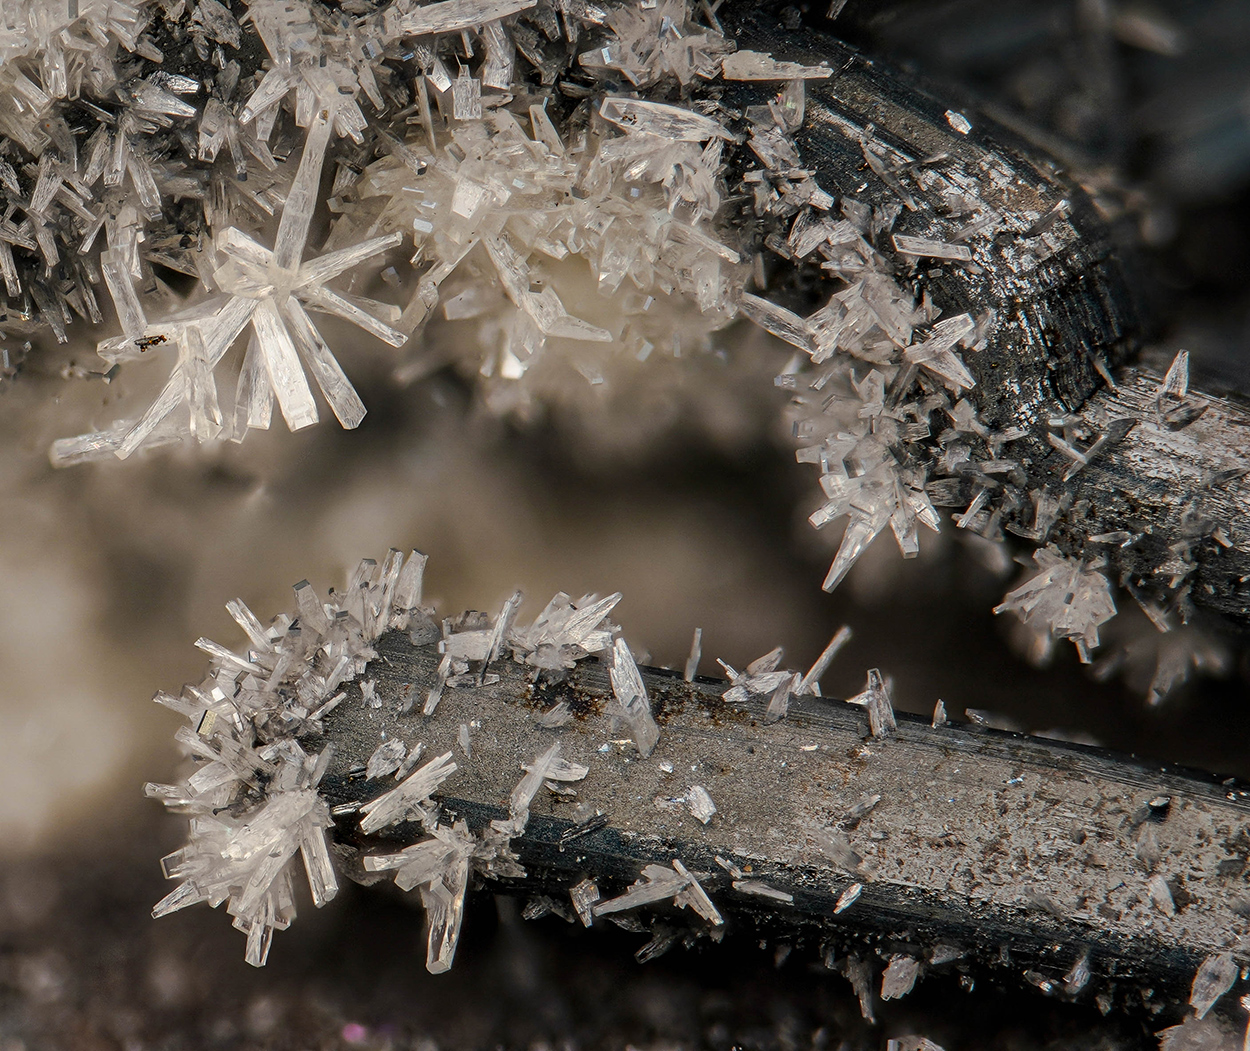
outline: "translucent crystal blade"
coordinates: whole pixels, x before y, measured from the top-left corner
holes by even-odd
[[[209,441],[220,433],[222,422],[214,376],[207,360],[199,329],[193,326],[187,328],[184,334],[180,359],[187,387],[190,416],[190,430],[193,437],[200,442]]]
[[[284,306],[283,312],[289,325],[289,331],[295,344],[331,408],[343,427],[347,429],[358,427],[366,413],[365,406],[330,350],[297,300],[290,297]]]
[[[508,34],[497,20],[486,24],[481,28],[486,43],[487,59],[482,72],[483,86],[497,90],[507,90],[513,81],[516,50]]]
[[[595,905],[592,912],[596,916],[611,914],[674,898],[689,885],[689,880],[670,867],[650,864],[643,868],[642,878],[634,883],[624,894]]]
[[[63,467],[99,460],[116,454],[124,435],[129,431],[129,425],[123,423],[107,431],[94,432],[53,441],[50,451],[50,459],[54,467]]]
[[[257,306],[257,301],[232,297],[216,315],[202,322],[203,328],[202,336],[210,367],[216,367],[249,322]]]
[[[1194,977],[1191,989],[1190,1003],[1199,1019],[1204,1018],[1213,1006],[1233,985],[1239,976],[1239,969],[1231,954],[1227,953],[1208,956],[1199,967]]]
[[[273,249],[273,264],[282,270],[295,270],[299,266],[305,249],[309,226],[317,204],[320,178],[326,151],[333,129],[333,110],[328,102],[319,100],[308,131],[296,176],[286,198]]]
[[[481,83],[478,79],[470,76],[466,67],[455,80],[452,87],[453,107],[453,115],[456,120],[467,121],[480,120],[482,116]]]
[[[419,7],[401,16],[398,20],[398,29],[405,36],[420,36],[453,32],[468,29],[501,19],[536,6],[537,0],[443,0]]]
[[[723,925],[723,918],[696,877],[690,873],[679,859],[673,859],[672,864],[675,871],[686,880],[686,886],[674,897],[674,903],[679,907],[690,908],[713,926]]]
[[[971,250],[964,246],[930,239],[894,234],[893,239],[895,248],[902,254],[933,258],[970,262],[972,258]]]
[[[820,679],[838,653],[852,637],[852,632],[849,626],[843,625],[835,634],[809,670],[803,677],[795,691],[799,694],[815,693]]]
[[[116,450],[116,454],[119,459],[126,459],[150,439],[158,427],[182,402],[186,395],[186,383],[181,367],[176,367],[152,404],[135,425],[128,431]]]
[[[300,848],[315,907],[320,908],[334,898],[338,890],[338,883],[330,858],[324,828],[306,825],[301,829]]]
[[[407,748],[403,741],[396,738],[391,738],[381,743],[370,756],[366,765],[365,776],[367,780],[393,773],[398,770],[407,753]]]
[[[242,260],[262,269],[267,269],[273,258],[273,253],[248,234],[231,226],[216,236],[216,243],[218,250],[233,258]]]
[[[756,81],[787,81],[809,79],[828,79],[834,70],[827,66],[806,66],[793,62],[779,61],[764,53],[746,50],[740,50],[722,60],[722,74],[725,80]]]
[[[393,602],[396,612],[415,609],[421,605],[424,572],[429,557],[414,550],[403,565],[396,587]]]
[[[461,928],[469,870],[468,858],[457,857],[440,879],[421,891],[423,903],[427,911],[429,927],[426,967],[431,974],[445,973],[452,966]]]
[[[823,590],[830,592],[836,588],[859,557],[885,525],[885,521],[877,522],[867,517],[853,516],[847,526],[836,556],[822,585]]]
[[[239,376],[236,393],[235,420],[232,436],[234,441],[242,441],[248,429],[268,429],[271,423],[273,400],[273,392],[268,380],[257,336],[253,333],[250,337]]]
[[[796,691],[799,679],[797,675],[792,675],[783,680],[774,690],[771,696],[765,716],[765,722],[775,722],[784,718],[788,711],[788,707],[791,694]]]
[[[294,585],[294,590],[301,622],[317,635],[323,635],[328,629],[329,623],[324,606],[317,594],[316,590],[306,579]]]
[[[167,895],[153,907],[152,914],[154,918],[159,918],[205,900],[205,896],[197,889],[192,881],[188,880]]]
[[[407,342],[408,336],[372,316],[337,294],[325,288],[301,289],[298,294],[305,302],[325,312],[330,313],[349,321],[392,346],[398,347]]]
[[[593,907],[600,901],[600,890],[594,882],[588,879],[583,879],[582,881],[570,888],[570,898],[580,920],[585,927],[590,927],[593,922]]]
[[[689,682],[694,681],[702,654],[702,627],[694,628],[691,649],[684,667],[684,681]]]
[[[239,121],[244,124],[248,123],[282,99],[294,82],[290,73],[274,66],[267,71],[240,114]]]
[[[764,298],[745,293],[741,296],[740,307],[742,314],[779,338],[809,353],[814,351],[815,336],[809,324],[804,319]]]
[[[360,810],[364,816],[360,824],[361,830],[367,834],[374,832],[388,825],[405,820],[421,811],[421,805],[440,784],[457,769],[457,764],[451,759],[452,753],[446,752],[423,765],[394,789],[365,804]]]
[[[601,103],[600,114],[608,121],[628,131],[641,132],[670,140],[700,142],[716,137],[732,140],[732,135],[716,121],[687,109],[660,103],[637,99],[609,96]]]
[[[624,639],[617,638],[613,648],[610,669],[610,676],[614,694],[631,729],[635,744],[644,758],[650,756],[658,742],[659,730],[653,717],[645,688],[632,654]]]
[[[1157,392],[1159,397],[1169,396],[1176,399],[1182,399],[1188,394],[1189,378],[1189,360],[1190,356],[1188,350],[1180,350],[1174,358]]]
[[[352,268],[364,261],[402,242],[402,234],[394,233],[381,237],[373,238],[352,246],[327,253],[301,265],[299,273],[300,286],[319,285]]]
[[[548,775],[548,770],[552,762],[558,757],[561,744],[557,741],[544,753],[531,762],[526,768],[526,772],[513,790],[510,799],[510,835],[520,835],[528,822],[530,804]]]
[[[240,599],[234,599],[227,602],[226,607],[232,618],[246,633],[253,646],[262,651],[272,651],[272,644],[260,622],[251,609]]]
[[[690,788],[687,794],[687,804],[693,816],[697,818],[702,824],[707,824],[718,810],[710,795],[702,785],[695,785]]]
[[[293,431],[312,425],[318,420],[317,408],[300,364],[296,349],[277,309],[271,300],[260,300],[251,319],[262,354],[268,378],[288,427]]]
[[[265,853],[254,869],[237,902],[238,915],[245,916],[254,913],[262,906],[262,900],[268,893],[272,885],[295,852],[298,845],[294,836],[288,833],[279,836],[276,843],[267,844]]]
[[[116,308],[119,321],[125,333],[133,339],[143,335],[147,327],[147,320],[134,288],[132,279],[128,271],[114,252],[110,250],[101,254],[100,261],[101,272]]]

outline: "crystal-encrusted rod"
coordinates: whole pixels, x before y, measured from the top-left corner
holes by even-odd
[[[888,961],[881,995],[903,995],[926,970],[951,971],[1033,984],[1047,994],[1175,1014],[1180,1005],[1223,993],[1235,981],[1250,907],[1240,878],[1247,852],[1235,833],[1250,817],[1250,796],[1243,786],[1082,746],[899,714],[895,728],[880,676],[854,704],[796,695],[784,720],[769,722],[767,694],[730,693],[728,683],[644,667],[641,675],[660,733],[653,752],[643,759],[614,700],[608,660],[583,659],[562,678],[502,659],[443,691],[436,716],[423,718],[420,701],[440,678],[438,650],[394,631],[376,642],[378,656],[302,746],[311,754],[335,746],[320,788],[337,823],[331,834],[347,875],[372,883],[382,870],[410,865],[410,886],[449,870],[442,857],[506,827],[518,779],[541,763],[563,764],[528,803],[528,823],[505,847],[505,867],[475,866],[494,889],[531,895],[531,915],[551,911],[588,924],[620,920],[652,935],[640,959],[681,940],[733,931],[808,944],[854,981],[869,1014],[878,988],[873,958]],[[397,785],[393,777],[367,778],[365,764],[385,741],[399,741],[442,764],[425,821],[445,838],[435,843],[415,820],[362,834],[359,809]],[[431,923],[460,922],[434,901]],[[1218,979],[1190,990],[1200,966]]]

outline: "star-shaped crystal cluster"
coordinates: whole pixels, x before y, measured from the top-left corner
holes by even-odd
[[[178,349],[178,362],[155,402],[139,420],[106,431],[57,442],[53,451],[54,461],[90,458],[112,452],[123,459],[145,444],[172,439],[185,431],[201,441],[219,436],[226,427],[213,372],[249,324],[251,335],[240,371],[230,435],[240,441],[248,428],[268,428],[274,399],[292,431],[316,423],[319,413],[305,373],[306,367],[344,428],[358,427],[365,414],[364,405],[305,308],[342,317],[395,347],[403,344],[408,336],[392,326],[400,319],[398,309],[331,290],[326,283],[401,242],[396,232],[303,260],[325,153],[333,123],[333,108],[327,105],[314,118],[296,176],[288,193],[272,250],[238,228],[223,229],[213,240],[219,262],[208,277],[217,294],[161,321],[148,321],[123,260],[110,250],[101,263],[124,333],[104,341],[96,349],[109,364],[132,360],[166,343]],[[187,421],[169,419],[184,402],[190,410]]]

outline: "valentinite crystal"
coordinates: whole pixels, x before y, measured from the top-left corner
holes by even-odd
[[[1052,547],[1035,551],[1033,558],[1040,571],[1008,594],[994,612],[1016,612],[1026,623],[1036,618],[1054,638],[1068,638],[1076,645],[1081,661],[1089,663],[1091,650],[1099,644],[1098,627],[1116,613],[1107,578],[1093,565],[1065,557]]]
[[[659,730],[652,715],[648,698],[632,654],[624,639],[617,638],[611,652],[610,674],[613,692],[623,715],[631,730],[634,741],[641,755],[645,758],[651,756],[659,737]]]

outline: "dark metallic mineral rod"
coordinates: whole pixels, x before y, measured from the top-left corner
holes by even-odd
[[[648,864],[692,873],[724,920],[724,929],[806,945],[852,978],[869,1013],[875,989],[871,959],[888,960],[882,993],[902,996],[920,973],[943,970],[1032,984],[1048,994],[1172,1015],[1190,998],[1190,982],[1203,964],[1218,986],[1235,981],[1250,902],[1243,894],[1250,796],[1242,785],[1085,746],[899,714],[892,730],[887,698],[869,730],[871,707],[816,697],[793,698],[783,720],[766,721],[767,698],[725,699],[727,683],[648,668],[642,675],[661,731],[656,751],[645,761],[611,716],[615,705],[606,665],[590,658],[554,681],[508,660],[494,661],[486,684],[446,689],[434,716],[423,718],[421,701],[437,677],[440,654],[393,631],[377,641],[378,655],[305,748],[336,747],[321,789],[336,817],[336,852],[346,872],[365,883],[381,879],[361,861],[425,837],[416,822],[394,826],[373,837],[361,834],[358,807],[395,786],[393,779],[366,779],[364,763],[383,739],[424,743],[427,757],[452,751],[459,768],[437,790],[441,823],[464,820],[473,833],[509,817],[509,798],[527,765],[559,740],[565,760],[590,768],[582,780],[539,789],[523,832],[510,843],[527,875],[488,881],[495,890],[537,896],[539,908],[573,915],[569,894],[575,885],[602,903],[624,892]],[[669,900],[610,916],[651,930],[649,951],[722,928],[674,907]],[[572,717],[554,729],[538,720],[564,704]]]

